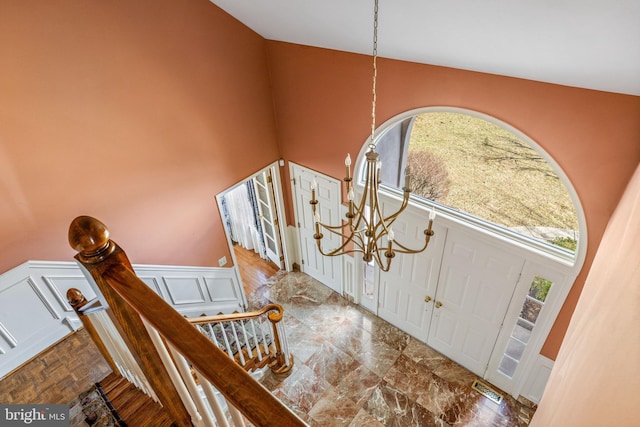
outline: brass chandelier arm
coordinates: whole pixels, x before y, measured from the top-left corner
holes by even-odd
[[[425,242],[422,248],[418,249],[411,249],[407,247],[396,241],[394,241],[394,245],[401,249],[394,248],[395,253],[402,253],[413,254],[421,252],[425,250],[428,246],[430,242],[430,238],[435,234],[432,230],[426,229],[424,232],[426,236],[425,238]]]

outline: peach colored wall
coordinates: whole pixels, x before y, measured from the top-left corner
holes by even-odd
[[[229,253],[214,195],[278,158],[273,109],[268,79],[265,40],[206,0],[85,1],[77,0],[13,2],[1,0],[0,27],[0,273],[27,260],[72,260],[73,253],[67,243],[67,226],[76,215],[87,214],[99,218],[110,228],[112,237],[126,249],[133,263],[218,266],[217,259]]]
[[[532,138],[554,157],[573,183],[585,211],[589,235],[585,266],[577,279],[542,352],[546,357],[555,358],[587,273],[608,220],[640,159],[640,97],[628,96],[566,87],[512,78],[398,61],[379,59],[378,66],[377,124],[405,111],[426,106],[449,106],[465,108],[488,114],[512,125]],[[371,59],[367,56],[268,41],[269,62],[277,115],[277,129],[281,155],[286,159],[341,179],[344,173],[343,160],[346,152],[357,155],[370,132],[371,78]],[[289,205],[289,221],[293,218]]]
[[[587,279],[550,377],[543,397],[530,425],[534,427],[561,426],[597,427],[604,426],[638,426],[637,410],[640,406],[640,335],[636,329],[640,319],[640,262],[637,256],[640,251],[640,166],[623,197],[607,228]]]

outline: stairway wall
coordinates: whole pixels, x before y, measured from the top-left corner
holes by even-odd
[[[89,301],[97,296],[96,290],[75,262],[60,262],[28,261],[0,276],[0,379],[19,366],[81,327],[81,322],[65,298],[68,288],[78,288]],[[134,265],[134,269],[141,279],[179,312],[187,316],[211,315],[236,311],[243,311],[246,306],[246,298],[238,277],[236,268],[216,268],[140,265]]]

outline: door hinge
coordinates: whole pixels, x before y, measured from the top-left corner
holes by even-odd
[[[295,178],[291,178],[292,183],[293,181],[294,187],[296,184],[296,179]]]
[[[272,177],[271,175],[267,175],[267,183],[271,183],[272,181]]]
[[[275,218],[274,223],[277,227],[279,224],[279,223],[278,219],[276,219]]]
[[[301,225],[299,221],[298,224],[298,228],[301,228]]]
[[[302,266],[303,265],[305,264],[304,259],[301,260],[301,261]]]

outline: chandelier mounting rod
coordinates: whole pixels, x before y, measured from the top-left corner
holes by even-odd
[[[375,149],[376,105],[378,23],[378,0],[374,0],[373,53],[373,63],[371,125],[371,134],[366,154],[365,177],[361,200],[355,203],[355,194],[351,172],[351,159],[349,153],[345,159],[346,175],[344,179],[348,202],[348,209],[345,220],[338,225],[328,225],[321,222],[316,195],[318,184],[314,179],[311,185],[311,203],[315,226],[315,239],[320,253],[325,256],[336,256],[354,253],[362,253],[365,263],[375,262],[382,271],[389,271],[392,259],[398,254],[416,254],[425,251],[434,233],[432,227],[436,211],[430,210],[428,226],[424,231],[424,245],[418,249],[412,249],[398,242],[391,226],[402,212],[407,208],[411,192],[411,176],[406,169],[403,200],[398,211],[385,217],[378,197],[381,163]],[[323,234],[321,230],[337,235],[342,241],[336,248],[326,251],[322,248]]]

